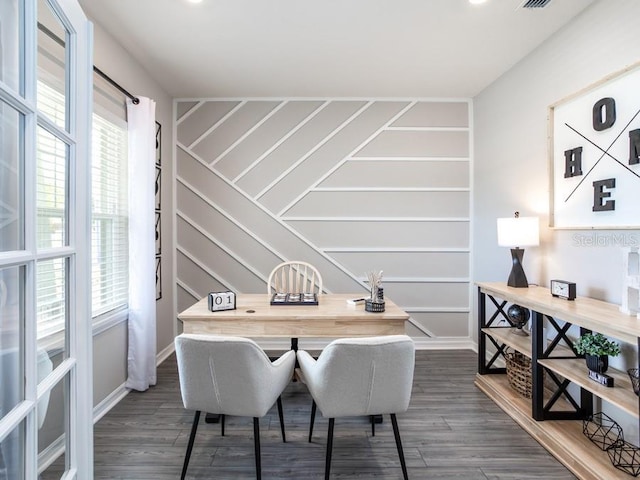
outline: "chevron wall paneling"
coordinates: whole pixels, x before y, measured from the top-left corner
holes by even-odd
[[[266,292],[266,280],[273,266],[284,260],[304,260],[317,266],[322,273],[326,292],[366,292],[366,271],[383,270],[384,294],[411,314],[410,335],[438,340],[470,338],[471,141],[469,100],[357,99],[192,99],[176,101],[176,200],[178,309],[183,310],[212,290],[227,289],[247,293]]]

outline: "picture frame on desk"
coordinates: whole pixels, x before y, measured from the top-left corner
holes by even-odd
[[[318,295],[315,293],[274,293],[270,300],[270,305],[281,306],[290,305],[299,306],[309,306],[318,305]]]

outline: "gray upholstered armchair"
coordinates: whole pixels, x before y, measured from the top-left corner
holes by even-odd
[[[325,471],[325,480],[329,480],[333,439],[334,419],[338,417],[390,414],[397,448],[404,478],[408,477],[397,421],[396,414],[406,411],[410,400],[415,360],[415,348],[412,339],[405,335],[343,339],[336,340],[325,348],[317,360],[302,349],[296,353],[303,377],[313,399],[309,435],[311,442],[316,405],[325,417],[329,418]]]
[[[256,478],[261,480],[259,428],[259,418],[265,415],[277,400],[282,437],[286,441],[280,396],[292,378],[295,361],[295,352],[289,351],[272,363],[265,352],[252,340],[238,337],[183,334],[175,338],[176,352],[181,392],[185,409],[196,410],[184,462],[181,479],[185,478],[201,412],[253,417]]]

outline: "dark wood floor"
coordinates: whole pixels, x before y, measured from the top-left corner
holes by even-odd
[[[534,479],[565,480],[576,478],[473,385],[477,357],[472,351],[418,351],[411,404],[408,411],[398,417],[410,479],[519,480]],[[158,384],[145,393],[132,392],[95,425],[95,479],[152,480],[179,479],[193,413],[182,408],[175,357],[171,356],[158,369]],[[263,479],[323,479],[327,420],[318,415],[312,444],[306,442],[311,400],[305,386],[292,382],[283,395],[287,443],[281,441],[276,407],[260,421]],[[384,423],[377,426],[375,438],[371,436],[370,426],[364,418],[336,419],[332,473],[331,479],[402,479],[390,420],[386,416]],[[227,418],[225,437],[220,436],[220,425],[201,422],[187,475],[188,479],[255,479],[251,418]],[[42,476],[42,480],[60,479],[61,466],[54,464]]]

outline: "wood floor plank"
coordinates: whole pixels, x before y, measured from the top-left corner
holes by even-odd
[[[473,351],[417,351],[413,390],[409,411],[397,415],[410,479],[519,480],[539,479],[552,480],[570,480],[576,478],[474,385],[477,359]],[[158,385],[143,393],[132,392],[94,426],[94,480],[174,480],[179,478],[194,413],[183,409],[180,394],[175,356],[170,356],[158,369]],[[307,441],[311,400],[305,385],[296,381],[288,386],[282,397],[288,443],[282,443],[276,407],[260,420],[263,476],[264,480],[314,480],[323,478],[326,440],[328,421],[319,414],[315,423],[313,443]],[[399,480],[402,476],[390,421],[386,416],[384,422],[377,425],[374,438],[367,418],[336,419],[331,479]],[[220,435],[220,425],[201,422],[191,458],[187,479],[255,479],[252,419],[237,417],[227,417],[225,437]],[[64,468],[59,460],[41,474],[41,480],[58,480]]]

